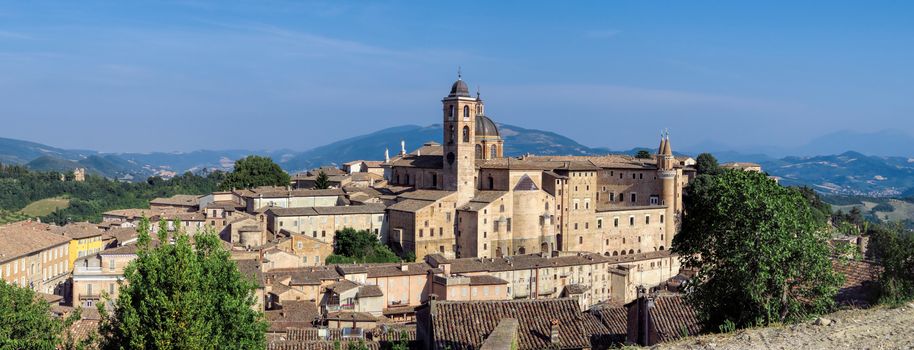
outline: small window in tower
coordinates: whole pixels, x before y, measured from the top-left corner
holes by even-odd
[[[469,142],[469,128],[468,126],[464,126],[463,129],[463,142]]]
[[[482,159],[483,157],[483,153],[482,146],[478,144],[475,147],[475,158],[478,159]]]
[[[497,152],[497,148],[496,145],[491,145],[491,149],[490,154],[491,152],[490,158],[498,158]]]
[[[470,111],[469,106],[464,106],[464,120],[469,120],[470,116]]]
[[[452,119],[455,117],[455,107],[454,105],[450,105],[449,112],[449,118]]]

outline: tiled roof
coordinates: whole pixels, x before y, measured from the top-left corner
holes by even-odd
[[[344,275],[367,273],[367,267],[362,265],[336,265],[335,267],[340,274]]]
[[[671,256],[670,250],[618,256],[606,256],[595,253],[580,253],[575,255],[552,257],[543,257],[537,254],[520,255],[500,258],[464,258],[447,260],[451,265],[451,273],[457,273],[506,271],[546,267],[569,266],[588,265],[600,263],[617,264],[634,262]]]
[[[408,212],[416,212],[422,209],[434,204],[434,201],[421,200],[405,199],[407,200],[402,200],[388,207],[389,210]]]
[[[315,303],[311,301],[286,300],[282,302],[281,308],[273,310],[268,310],[264,312],[264,316],[269,323],[271,332],[282,331],[291,328],[301,328],[312,327],[314,321],[320,318],[320,313]]]
[[[618,344],[624,343],[627,337],[627,325],[628,309],[623,305],[598,305],[587,311],[589,313],[599,319],[603,325],[608,329],[608,337],[613,343]]]
[[[844,283],[839,290],[835,300],[840,304],[862,306],[869,305],[874,302],[878,292],[878,281],[882,268],[878,265],[870,261],[857,261],[853,260],[844,262],[833,260],[833,265],[836,272],[842,273],[845,277]]]
[[[25,255],[41,251],[61,245],[69,243],[70,238],[50,232],[51,226],[36,222],[24,221],[0,226],[0,245],[0,262],[11,260]]]
[[[514,187],[514,191],[535,191],[539,190],[539,189],[530,177],[525,173],[518,182],[516,186]]]
[[[350,321],[359,322],[369,322],[378,321],[378,318],[366,312],[361,312],[341,311],[339,312],[328,313],[325,319],[328,320]]]
[[[441,349],[449,348],[453,350],[470,349],[478,349],[502,318],[515,318],[519,321],[517,345],[518,350],[549,349],[574,349],[598,347],[603,348],[602,344],[592,344],[593,335],[604,335],[609,331],[595,316],[580,312],[577,301],[570,299],[544,299],[538,300],[486,301],[463,302],[445,301],[431,301],[429,307],[434,346]],[[553,320],[558,322],[558,341],[553,343],[550,339]]]
[[[504,285],[508,284],[508,281],[494,276],[486,275],[474,275],[470,276],[466,276],[470,279],[470,286],[477,285]]]
[[[661,295],[655,297],[654,305],[650,310],[650,317],[658,336],[659,342],[665,342],[681,338],[683,335],[690,336],[699,334],[702,328],[696,312],[680,295]]]
[[[331,284],[326,287],[328,290],[338,294],[360,287],[357,283],[344,279],[339,281],[338,281]]]
[[[395,264],[372,264],[367,266],[368,272],[367,278],[369,278],[400,276],[417,275],[426,275],[431,266],[423,262],[419,262],[417,263]],[[401,267],[405,265],[407,270],[405,272]]]
[[[134,239],[138,238],[138,233],[136,228],[128,227],[115,227],[106,231],[106,233],[114,237],[118,244],[123,244],[128,241]]]
[[[61,227],[54,227],[51,231],[63,235],[72,239],[81,239],[101,236],[104,232],[95,224],[84,222],[79,222],[75,223],[71,223]]]
[[[346,194],[340,189],[290,189],[283,187],[259,187],[254,189],[242,190],[236,190],[237,194],[243,197],[252,198],[257,198],[261,196],[265,198],[294,197],[315,197],[340,196]]]
[[[239,270],[244,277],[252,279],[259,287],[264,287],[264,278],[260,263],[255,259],[243,259],[241,260],[235,260]]]
[[[282,217],[301,216],[336,215],[374,214],[383,214],[386,208],[383,204],[366,204],[364,205],[336,206],[326,207],[305,207],[283,208],[270,208],[267,212],[273,215]]]
[[[160,198],[156,198],[150,201],[150,205],[160,205],[183,206],[194,206],[198,205],[198,201],[201,196],[197,195],[185,195],[179,194],[171,197]]]
[[[656,159],[641,159],[626,155],[603,155],[601,156],[530,156],[523,158],[527,160],[546,162],[572,162],[585,163],[599,168],[612,169],[656,169]],[[577,170],[575,169],[566,169],[569,170]]]
[[[389,164],[393,167],[409,167],[414,168],[437,169],[443,168],[443,156],[439,154],[437,155],[432,155],[423,153],[420,155],[412,155],[412,154],[392,159]]]
[[[379,297],[383,296],[383,293],[379,287],[375,285],[367,285],[359,288],[359,290],[357,293],[357,298],[370,297]]]
[[[417,191],[404,192],[399,195],[400,198],[420,200],[431,201],[436,201],[447,197],[454,194],[454,191],[433,190],[415,190]]]
[[[569,284],[571,285],[566,285],[564,288],[563,293],[567,295],[578,295],[582,294],[587,290],[589,290],[589,286],[586,286],[578,284]]]

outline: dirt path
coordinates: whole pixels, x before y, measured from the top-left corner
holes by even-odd
[[[866,310],[844,310],[825,316],[826,322],[808,322],[796,325],[746,330],[727,335],[709,335],[656,346],[652,349],[782,349],[790,350],[815,349],[835,350],[840,349],[914,349],[914,303],[894,309],[878,308]]]

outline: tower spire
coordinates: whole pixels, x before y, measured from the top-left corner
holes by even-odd
[[[458,76],[458,80],[461,80],[462,78],[462,72],[461,67],[462,66],[458,65],[458,69],[457,72]]]

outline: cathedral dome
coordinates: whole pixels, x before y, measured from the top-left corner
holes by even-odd
[[[467,85],[462,79],[459,79],[453,83],[450,93],[450,96],[470,97],[469,91]]]
[[[489,118],[483,115],[477,115],[475,123],[475,135],[478,137],[500,137],[499,132],[494,122]]]

